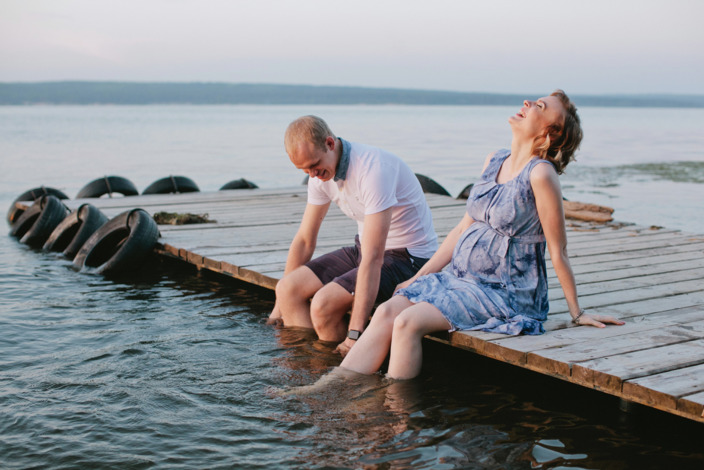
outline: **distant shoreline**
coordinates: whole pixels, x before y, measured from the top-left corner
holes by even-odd
[[[0,83],[0,105],[214,105],[223,104],[280,105],[422,105],[470,106],[514,105],[530,95],[382,88],[234,83],[120,82],[74,81],[14,83]],[[615,107],[704,108],[704,95],[650,94],[627,95],[623,94],[608,95],[570,95],[578,106]]]

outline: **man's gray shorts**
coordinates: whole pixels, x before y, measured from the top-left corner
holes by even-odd
[[[359,237],[355,236],[355,247],[344,247],[305,263],[321,281],[324,285],[334,281],[353,295],[355,290],[358,268],[361,261],[361,248]],[[381,270],[380,286],[376,302],[382,302],[390,298],[398,284],[405,281],[414,275],[428,260],[427,258],[419,258],[411,256],[405,248],[401,249],[385,250],[384,255],[384,260]]]

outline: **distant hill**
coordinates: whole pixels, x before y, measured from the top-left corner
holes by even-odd
[[[258,84],[205,83],[160,83],[66,81],[62,82],[16,83],[0,83],[0,105],[65,104],[81,105],[104,104],[132,105],[173,104],[211,105],[216,104],[261,104],[266,105],[323,104],[344,105],[365,104],[372,105],[389,104],[412,105],[513,105],[523,100],[527,95],[521,94],[503,94],[381,88]],[[704,107],[704,95],[676,95],[655,94],[651,95],[575,95],[571,98],[580,106],[637,107],[675,107],[698,108]]]

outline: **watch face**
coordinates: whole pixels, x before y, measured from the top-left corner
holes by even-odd
[[[360,331],[356,330],[349,330],[347,335],[349,339],[356,340],[360,337],[361,333]]]

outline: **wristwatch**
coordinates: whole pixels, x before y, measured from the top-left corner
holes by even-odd
[[[347,334],[347,336],[348,338],[356,341],[360,336],[361,336],[362,332],[357,330],[349,330]]]

